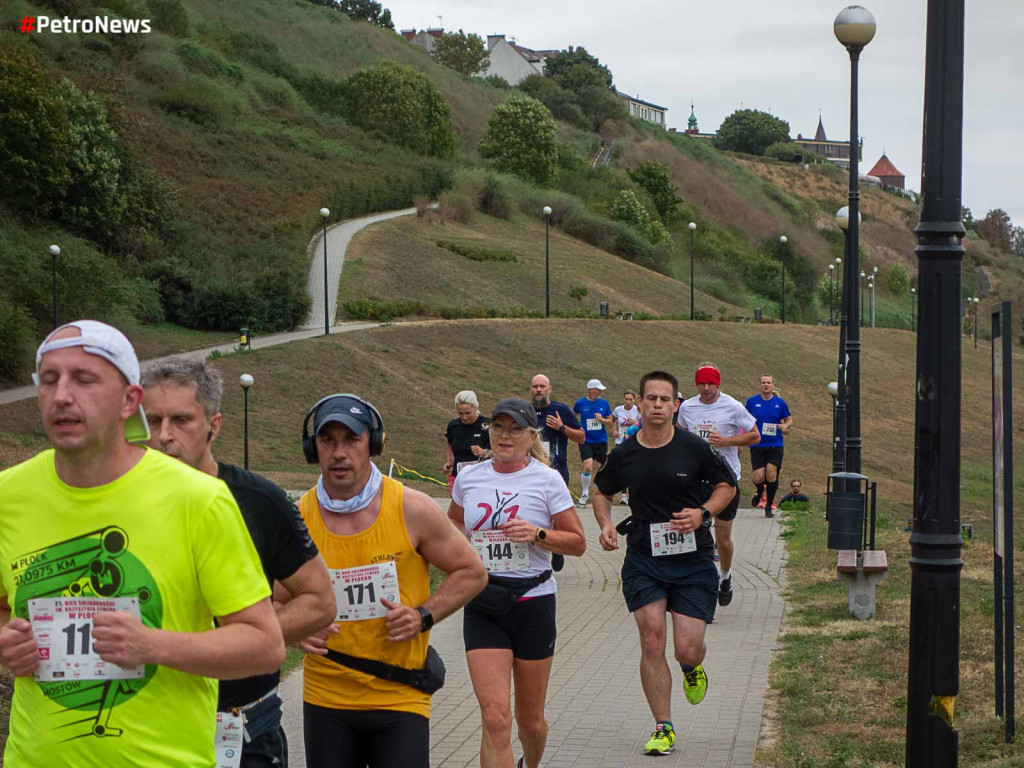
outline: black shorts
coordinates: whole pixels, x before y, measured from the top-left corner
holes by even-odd
[[[554,593],[527,599],[516,603],[509,611],[499,615],[495,615],[474,609],[471,604],[466,606],[463,613],[463,632],[466,652],[481,649],[510,649],[514,658],[525,660],[542,660],[553,656],[556,642],[556,602]]]
[[[781,468],[783,457],[783,446],[763,447],[755,446],[750,447],[750,455],[752,468],[756,470],[764,468],[768,464],[772,464],[777,468]]]
[[[704,554],[683,558],[672,557],[668,558],[655,557],[641,550],[629,548],[625,557],[621,573],[622,587],[628,610],[632,613],[645,605],[666,598],[668,611],[701,620],[709,624],[713,621],[718,599],[719,582],[717,569],[712,559]]]
[[[429,768],[429,720],[421,715],[393,710],[345,710],[328,708],[303,702],[305,752],[307,768],[333,768],[337,766],[367,766],[371,768]]]
[[[581,460],[593,459],[602,466],[606,463],[608,450],[607,443],[585,443],[578,445]]]
[[[717,520],[726,521],[730,521],[736,518],[739,504],[739,493],[737,490],[729,504],[714,518]]]

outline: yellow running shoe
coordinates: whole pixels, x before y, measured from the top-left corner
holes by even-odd
[[[646,755],[667,755],[673,750],[676,737],[673,728],[658,724],[650,739],[646,744],[644,750]]]
[[[695,705],[700,703],[704,698],[707,690],[708,678],[702,666],[698,665],[689,673],[684,673],[684,689],[686,698],[689,703]]]

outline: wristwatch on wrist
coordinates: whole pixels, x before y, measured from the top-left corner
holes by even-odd
[[[712,515],[711,511],[703,505],[699,508],[702,513],[702,520],[707,521],[711,519]]]
[[[430,630],[434,624],[434,618],[430,612],[421,605],[417,609],[420,614],[422,619],[421,632],[426,632]]]
[[[535,539],[540,542],[546,541],[547,534],[546,530],[542,528],[538,528],[535,535]]]
[[[564,424],[560,426],[559,431],[560,433],[564,434],[566,430],[566,428]]]

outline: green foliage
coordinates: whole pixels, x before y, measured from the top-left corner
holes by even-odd
[[[431,54],[436,61],[463,75],[470,76],[487,71],[489,62],[489,52],[483,39],[478,35],[471,33],[467,34],[460,28],[457,33],[446,33],[436,40]]]
[[[517,88],[523,92],[542,102],[551,112],[554,117],[578,128],[587,129],[591,127],[590,121],[581,108],[576,94],[559,86],[554,80],[540,75],[531,75],[519,83]]]
[[[995,247],[1007,253],[1011,251],[1013,228],[1010,217],[1003,209],[995,209],[989,211],[984,218],[976,222],[974,227],[981,238],[987,241]]]
[[[52,97],[53,86],[34,57],[26,49],[0,48],[0,141],[0,198],[18,210],[45,215],[57,206],[70,180],[67,162],[72,150],[68,134],[67,115],[62,105]]]
[[[630,179],[649,194],[661,219],[667,223],[675,218],[678,205],[683,200],[677,195],[678,187],[673,183],[670,169],[662,163],[653,160],[644,162],[629,172]]]
[[[149,15],[153,25],[159,31],[174,37],[188,37],[191,31],[187,13],[180,0],[146,0],[149,11]]]
[[[238,64],[228,61],[217,51],[208,47],[200,45],[194,41],[188,40],[176,44],[174,51],[184,65],[192,72],[210,77],[224,77],[236,83],[242,82],[244,78],[243,70]]]
[[[327,0],[321,4],[332,5],[355,21],[364,21],[385,29],[395,30],[390,11],[374,0]]]
[[[738,110],[724,120],[717,132],[716,146],[721,149],[757,155],[763,154],[770,145],[789,140],[789,123],[762,111],[748,109]]]
[[[830,306],[835,310],[839,305],[841,294],[839,281],[831,279],[826,275],[821,278],[816,289],[816,296],[822,309],[828,309]]]
[[[894,262],[888,269],[886,275],[886,280],[887,286],[891,294],[895,296],[901,296],[905,294],[909,288],[909,274],[902,262]]]
[[[543,184],[553,180],[557,174],[557,141],[555,124],[548,109],[537,100],[523,94],[514,94],[505,102],[495,107],[489,120],[487,133],[479,148],[482,157],[490,159],[498,170]]]
[[[479,198],[479,208],[484,214],[504,219],[511,219],[512,209],[510,201],[501,184],[495,176],[489,174],[484,182]]]
[[[653,244],[657,244],[670,239],[670,235],[662,223],[656,219],[652,219],[647,209],[638,199],[632,190],[622,190],[611,207],[610,214],[613,219],[626,223],[633,227]]]
[[[486,84],[492,87],[504,90],[511,88],[510,83],[502,76],[496,74],[493,74],[482,77],[478,77],[474,78],[474,81],[478,81]]]
[[[606,122],[613,119],[625,120],[628,116],[627,104],[611,90],[600,86],[592,86],[580,89],[577,93],[577,102],[580,109],[589,121],[591,127],[595,132],[599,131]]]
[[[34,347],[38,342],[36,330],[31,317],[24,307],[3,300],[0,304],[0,380],[13,381],[22,373],[28,369]]]
[[[568,292],[569,297],[580,301],[587,296],[589,292],[587,288],[584,286],[577,285],[572,287]]]
[[[411,67],[388,62],[356,72],[346,81],[345,88],[347,108],[352,122],[365,129],[376,132],[389,141],[419,153],[436,157],[446,158],[454,155],[454,139],[452,131],[449,105],[433,83],[421,72]]]
[[[570,46],[568,50],[547,58],[544,64],[544,75],[552,79],[563,88],[577,93],[585,89],[593,87],[613,88],[612,72],[582,46],[574,48]]]
[[[457,254],[476,262],[517,262],[515,254],[498,249],[489,249],[467,244],[456,243],[451,241],[439,240],[434,243],[439,247]]]

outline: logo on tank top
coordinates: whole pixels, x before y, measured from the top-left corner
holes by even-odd
[[[392,553],[374,555],[370,559],[370,564],[375,564],[390,561],[400,562],[403,558],[405,553],[400,551]]]

